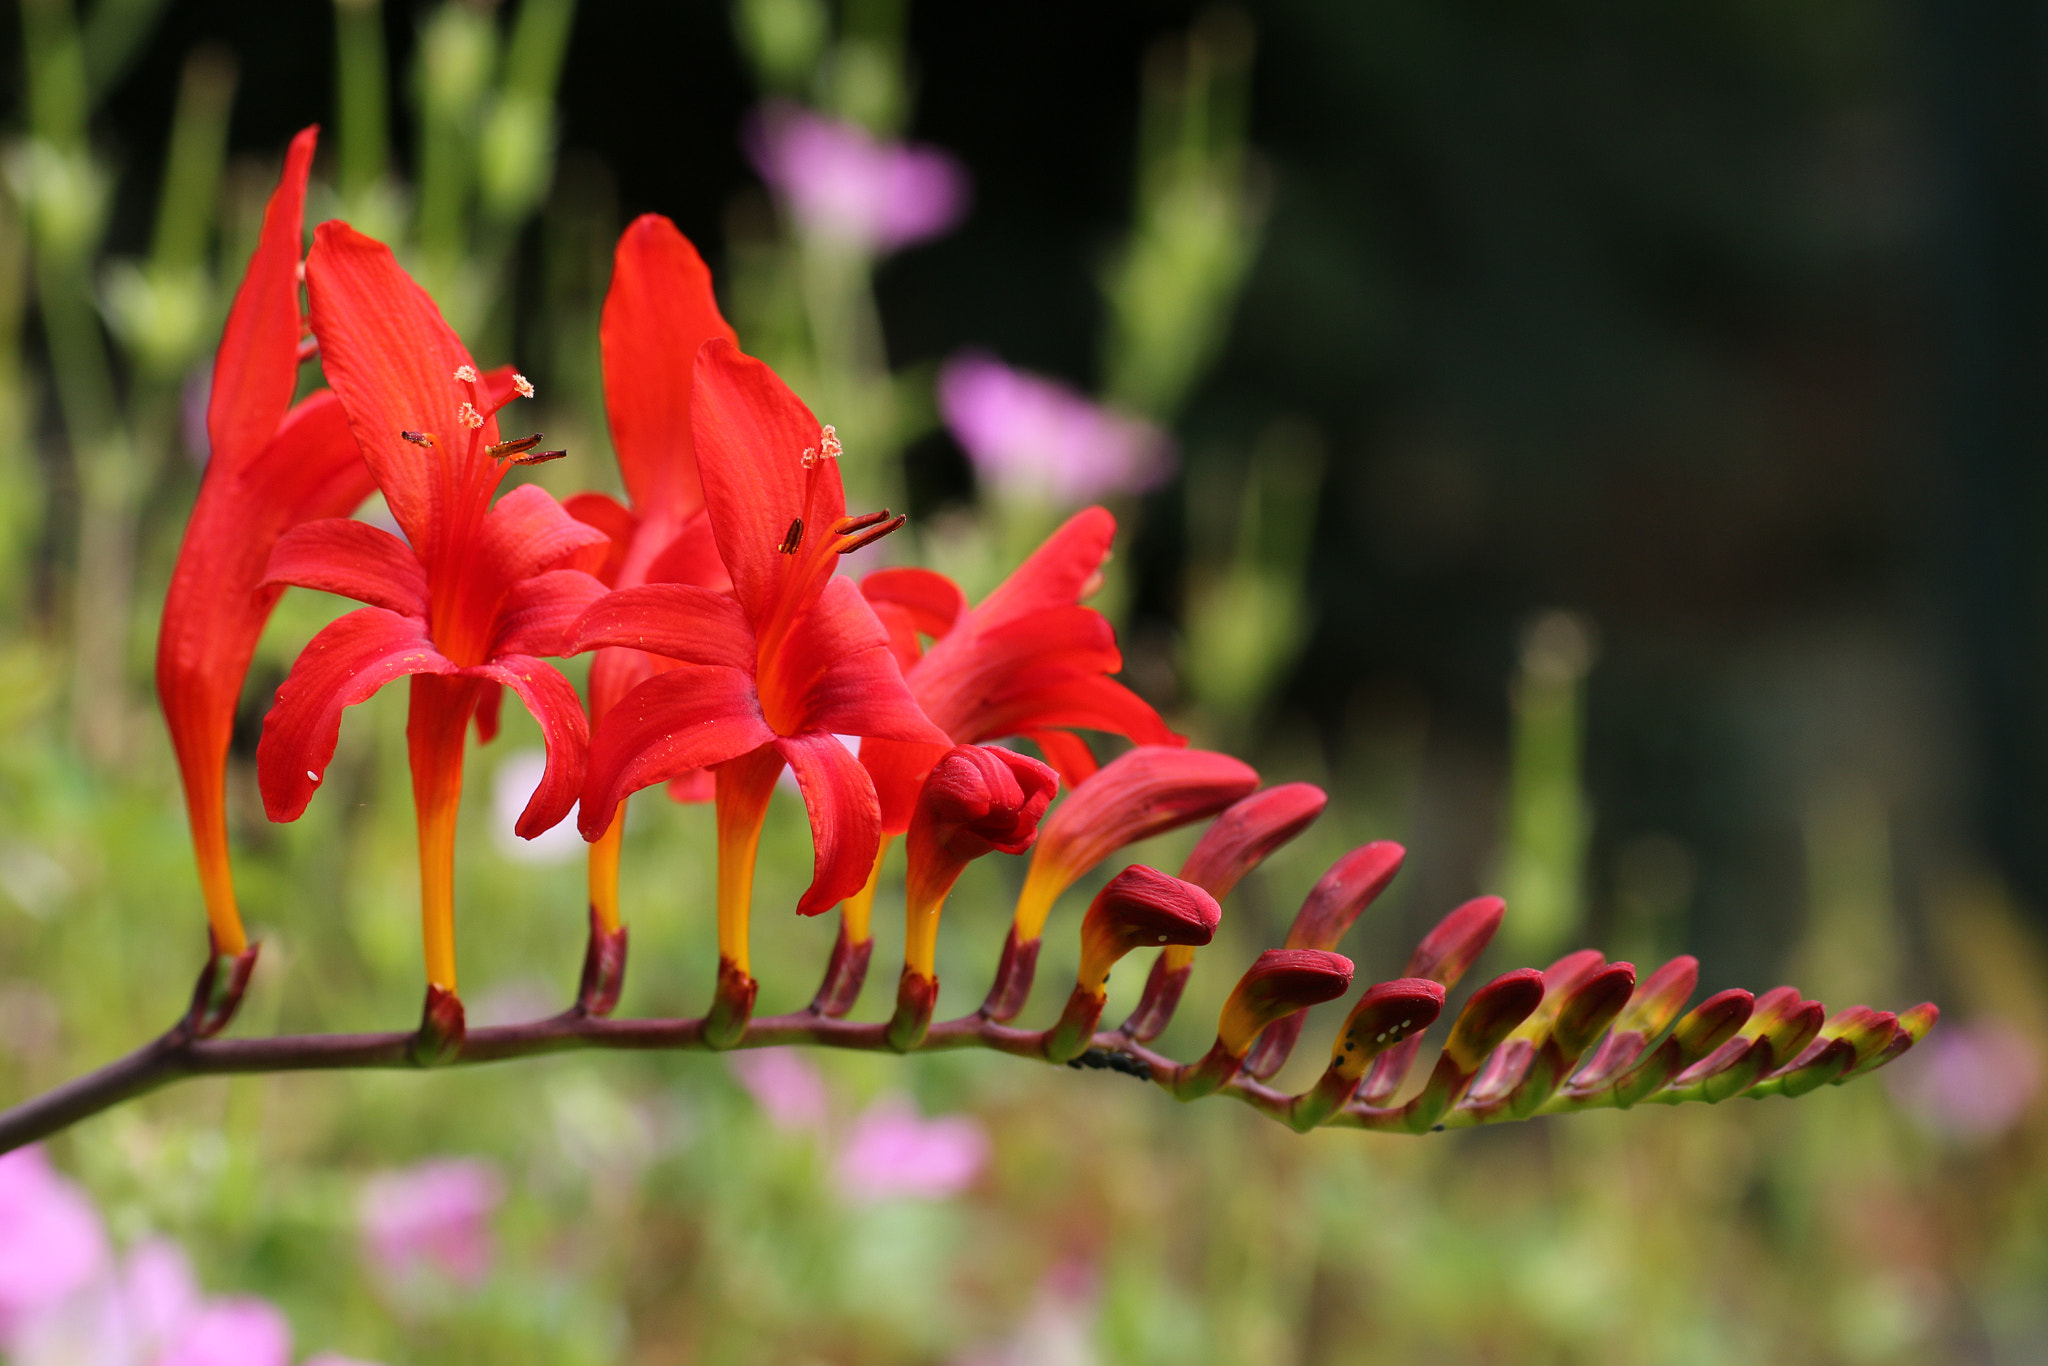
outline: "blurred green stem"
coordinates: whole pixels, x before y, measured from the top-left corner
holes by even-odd
[[[336,31],[337,155],[339,192],[345,203],[356,204],[384,178],[388,139],[388,76],[380,0],[334,0]]]

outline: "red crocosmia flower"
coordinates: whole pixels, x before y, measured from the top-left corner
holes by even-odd
[[[834,573],[839,557],[902,525],[902,517],[846,515],[836,439],[765,365],[717,338],[699,352],[690,412],[710,523],[734,586],[731,597],[687,584],[653,583],[617,591],[594,606],[575,627],[572,649],[627,645],[685,662],[638,685],[607,714],[594,736],[580,819],[586,839],[602,835],[625,795],[693,768],[714,767],[719,841],[720,1000],[727,1008],[710,1029],[715,1042],[749,992],[747,928],[755,850],[772,787],[785,762],[795,772],[812,823],[815,875],[797,910],[818,914],[862,887],[880,839],[880,809],[870,777],[837,736],[880,737],[946,747],[946,736],[924,716],[904,684],[886,632],[850,578]]]
[[[303,812],[333,755],[342,711],[400,676],[412,677],[407,735],[418,823],[430,1017],[441,1001],[456,1012],[441,1022],[459,1031],[453,928],[453,842],[467,724],[502,686],[518,693],[542,728],[548,753],[544,776],[515,828],[529,839],[563,819],[582,785],[588,729],[581,702],[567,679],[535,656],[561,653],[565,629],[605,589],[586,569],[602,562],[604,534],[570,517],[544,490],[528,484],[491,503],[509,462],[531,443],[501,443],[494,413],[531,385],[516,375],[479,375],[468,353],[426,294],[400,268],[386,247],[338,222],[320,226],[307,265],[312,326],[328,377],[405,540],[356,520],[309,522],[281,538],[271,558],[270,581],[318,588],[369,603],[319,631],[297,660],[267,719],[258,755],[259,779],[270,818],[293,821]]]
[[[1071,732],[1078,727],[1119,734],[1145,745],[1185,746],[1186,740],[1169,729],[1153,708],[1111,677],[1123,664],[1109,620],[1080,601],[1097,590],[1116,530],[1113,516],[1097,506],[1075,514],[971,612],[958,585],[934,571],[910,567],[881,569],[866,576],[861,588],[886,626],[913,695],[928,716],[957,744],[978,744],[1020,734],[1036,743],[1069,789],[1091,776],[1098,766],[1087,744]],[[860,754],[880,798],[885,839],[905,832],[923,780],[945,753],[945,748],[883,740],[864,743]],[[842,938],[851,945],[866,941],[879,858],[867,885],[847,903]],[[932,638],[930,649],[921,648],[920,637]]]
[[[225,769],[237,701],[256,643],[283,587],[264,584],[266,565],[277,536],[298,522],[347,514],[373,490],[372,482],[334,393],[322,390],[293,406],[303,322],[299,299],[303,200],[318,130],[308,127],[292,141],[278,187],[268,204],[258,245],[231,308],[216,359],[207,422],[211,454],[171,578],[159,635],[156,668],[158,692],[180,768],[211,932],[217,951],[237,955],[247,947],[230,871],[224,800]]]
[[[597,575],[611,588],[625,588],[651,582],[694,583],[723,593],[732,587],[710,530],[690,420],[691,375],[700,346],[715,336],[735,341],[735,334],[718,309],[708,269],[689,240],[665,217],[647,213],[624,231],[615,251],[614,273],[602,314],[601,333],[607,416],[631,507],[600,493],[576,494],[563,504],[571,515],[604,531],[611,539],[610,553]],[[676,662],[642,650],[618,647],[597,650],[587,686],[589,715],[593,727],[633,687]],[[617,875],[623,814],[590,847],[590,898],[599,926],[607,935],[618,932]],[[702,769],[672,779],[669,792],[680,800],[711,800],[713,783]]]

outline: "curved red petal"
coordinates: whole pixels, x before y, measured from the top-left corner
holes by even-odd
[[[666,218],[649,213],[633,221],[620,237],[600,326],[607,415],[623,478],[635,506],[642,514],[658,508],[681,515],[703,504],[691,422],[691,375],[700,347],[714,337],[736,342],[735,333],[719,312],[709,271],[690,241]]]
[[[453,674],[459,668],[435,650],[422,621],[378,608],[362,608],[336,620],[316,634],[297,658],[266,719],[258,750],[258,778],[267,814],[272,821],[293,821],[302,814],[334,754],[343,709],[368,698],[390,680],[416,674]]]
[[[884,832],[891,835],[904,834],[911,822],[922,785],[934,767],[951,747],[934,743],[917,743],[878,737],[862,737],[859,759],[868,772],[877,795]]]
[[[649,584],[615,591],[594,603],[576,623],[566,644],[572,654],[606,646],[634,648],[685,662],[739,670],[752,677],[757,647],[742,609],[733,599],[691,584]]]
[[[500,604],[496,636],[491,651],[494,656],[504,654],[559,656],[571,653],[565,648],[570,628],[592,604],[607,594],[603,582],[579,569],[552,570],[515,583]]]
[[[562,506],[570,516],[604,533],[610,541],[603,564],[591,572],[608,586],[617,586],[620,572],[639,524],[636,515],[607,494],[582,491],[562,501]]]
[[[478,744],[491,744],[499,734],[504,687],[497,683],[487,683],[480,688],[475,702],[473,715]]]
[[[724,594],[731,591],[732,583],[720,556],[707,513],[701,509],[686,521],[650,559],[640,574],[641,581],[696,584]]]
[[[608,829],[620,801],[635,791],[695,769],[726,762],[776,739],[761,717],[750,677],[741,670],[685,664],[654,676],[631,691],[604,716],[593,736],[578,825],[586,839],[595,839]]]
[[[846,513],[838,461],[818,458],[808,470],[803,463],[805,449],[818,449],[822,429],[817,419],[766,364],[742,354],[730,341],[715,339],[705,344],[696,361],[691,402],[692,427],[706,504],[720,554],[751,620],[759,623],[773,610],[787,579],[807,557],[779,552],[796,519],[804,521],[807,537],[821,537]]]
[[[586,690],[587,706],[593,725],[599,723],[611,708],[633,688],[654,674],[673,666],[673,662],[636,649],[624,648],[601,648],[594,652]],[[565,649],[577,653],[565,642]]]
[[[405,615],[424,618],[428,611],[428,589],[425,571],[407,544],[381,529],[349,518],[328,518],[299,524],[285,532],[275,543],[265,572],[264,585],[293,585],[332,593]]]
[[[517,822],[514,833],[530,840],[560,822],[577,800],[584,783],[589,732],[581,700],[567,678],[542,660],[522,654],[507,654],[463,671],[465,675],[489,680],[517,693],[542,730],[546,756],[544,775]]]
[[[773,723],[786,706],[789,723],[777,727],[784,733],[818,730],[950,746],[951,739],[925,715],[907,686],[880,622],[850,578],[833,576],[816,604],[797,620],[760,679],[765,711]],[[770,698],[784,699],[780,708]]]
[[[258,244],[232,303],[216,355],[207,419],[211,467],[226,472],[237,471],[267,446],[289,408],[296,385],[302,319],[299,296],[299,270],[303,255],[303,203],[318,132],[317,125],[297,133],[288,149],[281,178],[267,205]]]
[[[311,326],[319,342],[322,368],[346,409],[359,446],[406,537],[432,575],[442,564],[458,565],[467,557],[468,542],[507,466],[483,454],[483,447],[500,439],[494,417],[473,430],[462,423],[458,412],[472,397],[471,387],[453,376],[474,361],[427,294],[400,267],[387,247],[336,220],[319,225],[306,264]],[[430,432],[436,443],[430,450],[401,438],[401,431]]]
[[[814,843],[814,880],[797,905],[799,915],[819,915],[865,887],[879,847],[881,826],[876,794],[865,769],[837,737],[824,731],[777,738],[776,745],[797,779],[809,817]]]
[[[1116,849],[1217,813],[1252,792],[1259,785],[1257,771],[1231,756],[1210,751],[1143,746],[1127,751],[1075,789],[1043,824],[1035,858],[1070,872],[1076,879]]]
[[[1075,513],[974,609],[977,620],[984,623],[996,623],[1050,607],[1071,606],[1087,596],[1098,583],[1102,565],[1108,558],[1116,530],[1115,518],[1102,507],[1090,507]]]
[[[558,569],[595,570],[603,565],[608,547],[606,533],[571,516],[545,489],[531,483],[511,489],[490,508],[482,523],[466,571],[494,577],[505,588],[540,573]]]
[[[902,609],[920,634],[936,639],[944,637],[958,625],[967,612],[966,596],[953,580],[932,570],[916,567],[889,567],[869,573],[861,580],[860,589],[872,605],[890,604]]]
[[[1064,730],[1034,730],[1018,732],[1038,746],[1047,761],[1058,773],[1063,783],[1070,789],[1091,777],[1101,768],[1092,750],[1082,738]]]
[[[996,699],[975,716],[969,738],[986,738],[1051,729],[1088,729],[1123,735],[1143,746],[1185,747],[1187,739],[1170,729],[1151,706],[1115,680],[1099,676],[1074,678]]]

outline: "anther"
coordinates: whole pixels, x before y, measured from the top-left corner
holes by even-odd
[[[453,373],[453,379],[460,382],[475,383],[478,378],[478,373],[473,366],[465,364],[458,367]]]
[[[458,410],[458,419],[466,426],[472,429],[481,428],[484,424],[485,418],[472,403],[464,402]]]
[[[516,393],[521,397],[530,399],[535,397],[535,389],[531,382],[522,374],[515,373],[513,377],[513,386]]]
[[[863,520],[868,529],[846,539],[836,547],[836,553],[844,555],[863,548],[887,536],[903,526],[908,518],[902,515],[897,515],[877,525],[869,525]],[[888,517],[887,511],[872,516]]]
[[[501,459],[516,455],[523,455],[538,446],[543,439],[543,434],[536,433],[527,437],[505,441],[486,447],[486,454],[492,457]]]
[[[567,456],[568,452],[564,448],[554,450],[538,451],[526,455],[514,457],[511,462],[516,465],[527,466],[543,463]]]
[[[879,511],[841,519],[834,527],[834,534],[842,535],[859,531],[888,519],[891,514],[886,508]]]
[[[402,430],[399,434],[403,440],[422,447],[431,448],[436,444],[434,436],[429,432]]]
[[[819,451],[823,459],[838,459],[843,453],[843,449],[836,435],[836,431],[833,425],[825,424],[822,429]]]
[[[791,523],[782,541],[777,548],[779,553],[790,555],[795,554],[801,545],[804,529],[804,524],[802,518],[795,518]]]

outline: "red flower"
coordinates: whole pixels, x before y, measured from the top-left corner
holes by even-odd
[[[651,582],[694,583],[723,593],[732,587],[711,534],[690,420],[691,376],[699,348],[713,336],[735,341],[735,333],[719,312],[708,269],[691,243],[667,218],[648,213],[635,220],[619,239],[601,323],[606,409],[630,508],[601,493],[578,493],[563,504],[571,515],[607,533],[611,549],[598,575],[609,588],[625,588]],[[636,648],[597,650],[586,689],[592,727],[633,687],[676,662]],[[609,934],[618,932],[617,875],[623,820],[617,817],[590,847],[590,899],[600,929]],[[694,769],[671,782],[670,794],[682,800],[710,800],[710,775]]]
[[[303,322],[299,301],[303,200],[318,129],[307,128],[292,141],[278,187],[268,205],[259,242],[232,306],[215,362],[207,420],[211,454],[170,582],[159,635],[156,670],[158,692],[180,768],[209,922],[217,951],[238,955],[247,947],[231,877],[224,807],[225,768],[236,704],[255,646],[283,587],[264,583],[267,560],[280,533],[305,520],[347,515],[374,487],[334,394],[324,390],[293,406]]]
[[[766,366],[719,338],[706,344],[696,361],[691,418],[711,527],[735,588],[732,597],[687,584],[653,583],[617,591],[595,605],[574,628],[572,649],[626,645],[685,662],[638,685],[607,714],[595,734],[580,819],[586,839],[602,835],[626,794],[694,768],[714,767],[719,831],[719,913],[722,1001],[749,990],[747,932],[755,848],[773,784],[785,763],[795,771],[808,810],[815,844],[814,880],[796,909],[816,915],[861,888],[873,863],[882,828],[879,804],[867,772],[836,736],[878,737],[946,747],[946,736],[927,720],[905,686],[884,629],[851,580],[835,573],[838,557],[902,525],[884,512],[848,518],[837,463],[838,441]]]
[[[467,725],[474,714],[488,739],[500,685],[518,693],[544,730],[548,767],[516,828],[530,839],[564,817],[581,787],[588,730],[580,700],[566,678],[535,656],[560,653],[565,627],[605,590],[588,572],[604,555],[604,535],[570,517],[544,490],[528,484],[491,503],[508,465],[494,413],[516,393],[532,393],[524,378],[497,373],[480,377],[468,353],[428,297],[399,267],[386,247],[337,222],[319,227],[307,266],[312,325],[329,379],[405,540],[356,520],[309,522],[282,537],[271,557],[270,581],[318,588],[370,603],[321,630],[301,654],[268,716],[258,755],[260,785],[272,820],[294,820],[303,812],[334,752],[342,711],[400,676],[412,677],[407,735],[419,832],[426,961],[430,984],[452,999],[456,984],[452,903],[453,841]]]

